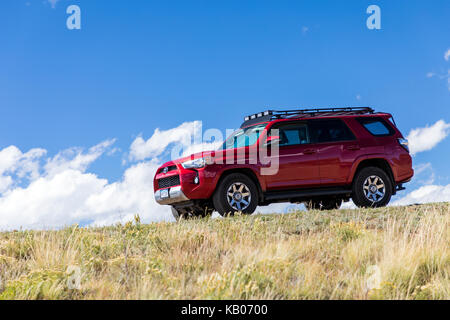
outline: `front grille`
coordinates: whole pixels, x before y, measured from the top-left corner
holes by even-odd
[[[160,189],[163,188],[168,188],[174,186],[180,185],[180,179],[179,175],[176,175],[168,177],[159,179],[158,180],[158,186]]]
[[[168,172],[172,171],[177,170],[177,166],[176,165],[172,165],[172,166],[165,167],[160,169],[158,172],[158,173],[162,173],[163,172],[165,168],[167,168],[167,172]]]

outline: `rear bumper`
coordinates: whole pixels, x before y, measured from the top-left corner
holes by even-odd
[[[397,175],[396,183],[399,184],[410,182],[412,178],[414,175],[414,171],[412,168],[408,168],[403,170],[401,175]]]
[[[183,192],[181,188],[181,186],[175,186],[170,188],[157,190],[154,195],[155,195],[155,198],[156,202],[162,205],[168,205],[181,202],[187,201],[189,200]],[[166,191],[164,190],[168,190],[168,197],[164,197],[164,199],[161,195],[161,191]]]

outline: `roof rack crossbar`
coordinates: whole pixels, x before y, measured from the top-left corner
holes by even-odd
[[[312,108],[308,109],[288,110],[283,110],[279,111],[271,110],[273,115],[276,117],[280,116],[299,115],[321,114],[326,113],[337,114],[335,113],[355,114],[359,114],[374,113],[373,109],[369,107],[346,107],[342,108]]]
[[[337,108],[310,108],[306,109],[286,110],[269,110],[245,117],[245,121],[241,127],[243,127],[254,123],[276,119],[296,118],[303,117],[312,117],[320,115],[322,116],[343,115],[368,114],[372,114],[376,111],[369,107],[339,107]]]

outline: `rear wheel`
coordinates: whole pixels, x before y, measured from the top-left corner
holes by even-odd
[[[330,198],[327,198],[323,199],[314,199],[304,203],[307,209],[310,210],[330,210],[339,209],[342,203],[342,199]]]
[[[392,195],[392,184],[391,180],[384,170],[377,167],[367,167],[358,172],[354,180],[352,190],[352,198],[354,203],[359,207],[382,207],[388,204]]]
[[[228,175],[224,178],[217,188],[213,196],[213,201],[215,209],[223,216],[228,215],[233,215],[237,212],[241,212],[245,214],[252,214],[256,209],[259,199],[258,189],[253,181],[246,175],[238,173]]]

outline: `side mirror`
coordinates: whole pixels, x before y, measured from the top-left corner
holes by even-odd
[[[266,142],[265,140],[264,146],[266,146],[266,147],[270,145],[277,144],[279,144],[281,139],[280,140],[280,136],[269,136],[268,138],[267,136]]]

